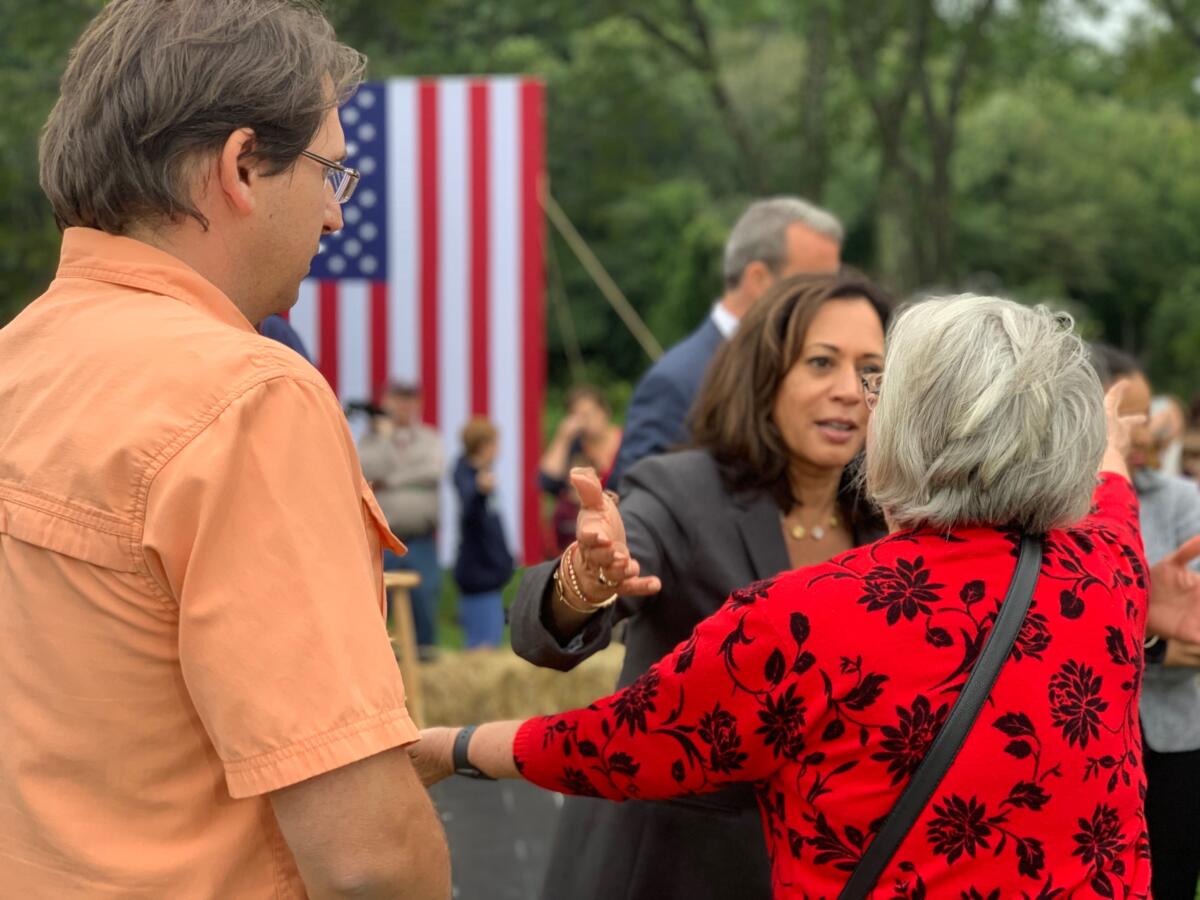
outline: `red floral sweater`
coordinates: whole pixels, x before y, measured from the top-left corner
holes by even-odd
[[[836,897],[942,724],[985,640],[1014,572],[1019,535],[1010,529],[972,528],[946,533],[908,530],[810,567],[740,589],[686,641],[629,687],[580,710],[526,721],[517,735],[514,755],[525,779],[554,791],[613,799],[669,797],[746,781],[756,783],[777,897]],[[1150,887],[1138,711],[1147,584],[1134,495],[1128,480],[1106,474],[1097,487],[1092,514],[1075,528],[1050,532],[1033,603],[1010,658],[959,756],[878,884],[875,898],[1147,897]]]

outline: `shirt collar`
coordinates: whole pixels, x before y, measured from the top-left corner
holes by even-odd
[[[724,307],[722,303],[718,301],[714,306],[711,315],[711,319],[726,340],[732,338],[737,331],[740,324],[740,319]]]
[[[255,332],[254,327],[228,296],[180,259],[140,241],[131,238],[112,235],[92,228],[72,227],[64,231],[57,278],[80,278],[123,285],[144,290],[180,301],[228,325],[246,331]]]

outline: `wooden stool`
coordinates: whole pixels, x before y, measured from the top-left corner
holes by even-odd
[[[388,594],[391,613],[389,632],[405,686],[407,708],[414,722],[420,727],[424,724],[424,713],[415,630],[411,607],[411,590],[420,584],[420,576],[414,572],[404,571],[383,572],[383,583]]]

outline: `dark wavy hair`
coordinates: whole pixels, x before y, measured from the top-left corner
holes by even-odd
[[[858,273],[847,271],[837,275],[800,275],[779,281],[758,300],[743,319],[735,336],[721,347],[710,366],[689,420],[693,444],[710,452],[718,464],[727,491],[767,490],[784,513],[796,504],[788,477],[789,451],[772,416],[774,401],[786,374],[800,358],[808,328],[819,309],[827,303],[842,300],[864,299],[873,307],[886,331],[892,309],[892,299],[878,286]],[[856,528],[868,520],[878,525],[878,514],[860,495],[848,465],[839,496],[848,522]]]
[[[363,55],[337,41],[333,29],[313,0],[112,0],[90,23],[71,52],[57,100],[40,140],[40,181],[60,227],[85,226],[120,235],[138,222],[191,216],[207,228],[207,222],[192,200],[192,177],[199,159],[219,151],[231,133],[246,126],[255,132],[253,155],[271,176],[288,170],[316,136],[328,112],[358,87],[366,64]]]

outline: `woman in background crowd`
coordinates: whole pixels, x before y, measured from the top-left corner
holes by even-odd
[[[611,407],[601,390],[595,386],[583,384],[571,388],[566,397],[566,412],[541,460],[539,471],[541,490],[555,499],[551,520],[555,553],[561,553],[575,538],[575,518],[579,511],[578,497],[568,478],[569,469],[582,466],[594,469],[606,484],[621,444],[622,430],[611,421]]]
[[[464,453],[456,464],[453,479],[460,503],[460,540],[454,575],[461,592],[459,608],[467,649],[498,647],[503,640],[504,614],[501,592],[513,573],[513,563],[497,505],[495,476],[493,466],[498,451],[498,431],[486,418],[475,417],[463,429],[461,437]]]
[[[1069,317],[999,299],[965,296],[924,301],[901,314],[889,333],[885,375],[865,374],[862,394],[873,410],[867,429],[866,489],[892,524],[889,537],[737,591],[683,643],[624,690],[573,712],[466,729],[428,729],[410,750],[426,784],[457,770],[528,780],[550,789],[607,798],[666,798],[742,782],[754,785],[769,847],[776,898],[836,897],[892,813],[898,796],[942,729],[993,629],[1029,537],[1038,537],[1032,600],[992,685],[977,721],[875,883],[877,897],[1148,897],[1150,885],[1137,702],[1149,583],[1138,532],[1137,502],[1127,475],[1128,426],[1117,414],[1122,384],[1106,400]],[[603,603],[608,591],[648,591],[617,507],[581,474],[576,480],[586,503],[579,531],[582,551],[566,555],[557,602],[574,606]],[[691,877],[645,848],[641,866],[658,870],[663,883]],[[694,569],[713,561],[717,546],[703,545],[689,561]],[[720,863],[735,864],[734,847],[709,847]],[[700,890],[693,897],[742,897],[745,892]]]
[[[1200,665],[1200,646],[1171,640],[1154,642],[1147,649],[1141,704],[1141,716],[1147,784],[1146,808],[1152,865],[1152,892],[1156,900],[1194,900],[1200,873],[1200,686],[1197,682],[1197,669]],[[1134,428],[1127,460],[1140,506],[1139,520],[1146,559],[1152,565],[1200,532],[1200,493],[1194,483],[1158,472],[1154,465],[1159,449],[1152,423]],[[1103,381],[1127,383],[1121,411],[1129,415],[1147,415],[1151,408],[1151,386],[1136,360],[1113,347],[1094,345],[1092,356]]]
[[[799,276],[779,282],[746,314],[736,335],[716,354],[699,397],[690,428],[698,448],[645,459],[624,474],[621,510],[631,551],[655,590],[641,599],[625,597],[610,606],[568,604],[554,585],[563,576],[561,559],[525,571],[512,612],[514,650],[536,664],[566,670],[609,644],[615,623],[627,618],[625,663],[618,684],[627,686],[690,634],[735,588],[794,567],[821,562],[882,535],[883,523],[858,497],[846,468],[862,450],[867,416],[860,379],[881,372],[889,300],[867,280],[831,276]],[[615,804],[570,797],[564,806],[543,893],[546,900],[623,897],[632,900],[708,897],[769,898],[770,872],[761,822],[750,785],[738,785],[708,796]],[[602,485],[593,477],[583,487],[596,500]],[[582,526],[595,512],[578,516]]]

